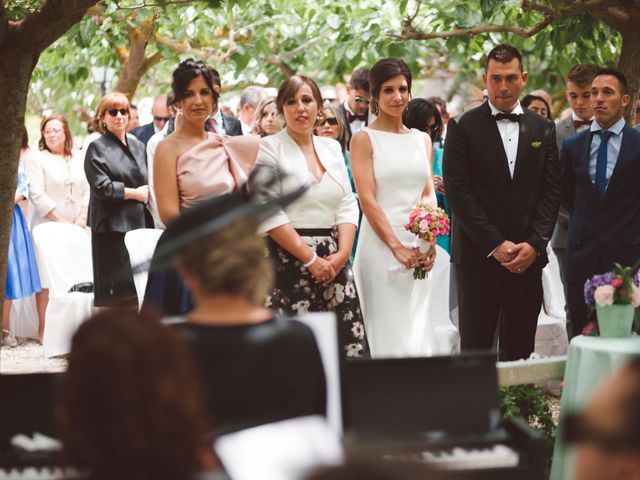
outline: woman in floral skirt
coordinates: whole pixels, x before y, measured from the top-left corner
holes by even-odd
[[[313,186],[298,200],[263,224],[261,229],[270,235],[269,249],[276,271],[276,281],[268,305],[277,312],[298,314],[310,311],[334,311],[339,323],[339,335],[345,355],[349,357],[369,357],[369,349],[365,335],[360,305],[349,260],[358,221],[358,206],[352,191],[340,144],[331,138],[313,136],[313,129],[322,117],[322,101],[319,89],[313,80],[304,76],[292,76],[280,85],[276,101],[278,112],[285,117],[286,128],[275,134],[262,139],[257,164],[276,166],[288,174],[300,184],[309,183]]]

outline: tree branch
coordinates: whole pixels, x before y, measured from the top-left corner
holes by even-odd
[[[17,45],[31,45],[34,53],[38,55],[62,35],[85,15],[86,10],[99,0],[46,0],[42,6],[23,20],[15,22],[16,30],[16,38],[12,41],[18,41]]]
[[[129,6],[122,6],[116,2],[116,10],[136,10],[144,8],[155,7],[163,7],[167,5],[183,5],[187,4],[196,3],[198,0],[170,0],[163,3],[148,3],[144,2],[140,4]]]

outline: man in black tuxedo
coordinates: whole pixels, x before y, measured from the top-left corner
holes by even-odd
[[[453,217],[451,261],[455,263],[459,296],[462,349],[491,349],[498,326],[500,358],[506,360],[526,358],[533,352],[537,321],[542,302],[541,270],[547,262],[546,248],[556,221],[560,200],[559,168],[554,123],[522,108],[518,100],[527,78],[519,51],[510,45],[499,45],[488,54],[484,79],[489,101],[449,121],[443,159],[444,181]]]
[[[626,78],[618,71],[611,69],[603,69],[598,71],[591,85],[591,103],[594,113],[594,120],[589,129],[566,139],[563,144],[561,159],[564,202],[570,213],[566,269],[568,288],[568,302],[574,335],[579,335],[587,322],[587,307],[584,300],[583,291],[585,281],[593,275],[610,271],[616,262],[630,267],[640,259],[640,133],[626,124],[623,113],[630,100]]]

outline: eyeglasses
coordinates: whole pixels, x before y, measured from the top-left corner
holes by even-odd
[[[338,124],[338,119],[335,117],[327,117],[319,123],[319,126],[323,126],[326,124],[330,125],[331,126],[337,126]]]
[[[166,122],[172,117],[168,116],[164,117],[165,116],[153,116],[154,121],[161,121]]]
[[[110,109],[107,111],[109,115],[113,117],[117,117],[118,112],[119,113],[123,116],[125,116],[129,114],[129,109],[127,108],[122,108],[120,109]]]
[[[364,103],[368,105],[370,104],[370,100],[366,98],[358,96],[355,96],[355,102],[358,103]]]
[[[571,444],[591,443],[609,451],[621,451],[636,450],[640,449],[640,433],[636,432],[629,435],[606,432],[587,423],[582,415],[576,414],[572,414],[566,416],[563,422],[563,439],[566,443]]]
[[[56,135],[61,133],[65,130],[61,129],[46,129],[42,131],[43,136],[44,135]]]

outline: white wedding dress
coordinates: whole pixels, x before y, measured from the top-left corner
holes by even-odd
[[[366,332],[373,358],[419,356],[454,353],[458,349],[459,335],[449,319],[448,302],[448,257],[443,249],[439,249],[433,273],[440,272],[423,280],[414,280],[413,269],[398,270],[399,264],[389,249],[379,238],[365,217],[363,216],[353,268],[364,319]],[[364,131],[370,136],[373,152],[373,168],[376,184],[376,199],[384,211],[396,235],[404,245],[411,247],[416,245],[416,237],[404,229],[410,213],[420,199],[431,170],[426,149],[423,133],[417,130],[404,134],[379,131],[364,127]]]

